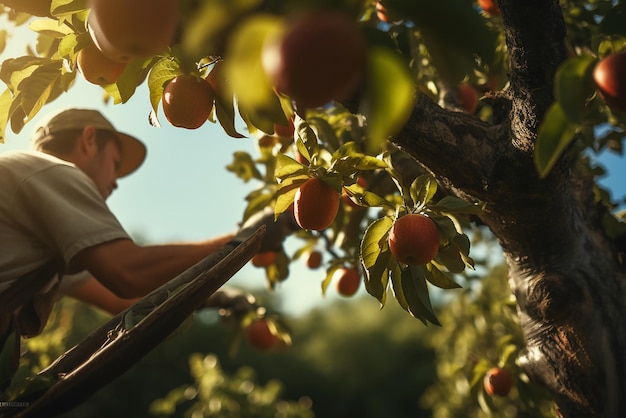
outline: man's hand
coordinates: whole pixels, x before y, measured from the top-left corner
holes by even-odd
[[[262,225],[266,225],[266,229],[259,252],[277,252],[281,250],[283,242],[287,236],[300,229],[295,220],[292,211],[288,210],[281,214],[275,222],[274,217],[274,212],[272,208],[267,207],[253,215],[245,222],[237,233],[234,240],[239,241],[244,241]]]

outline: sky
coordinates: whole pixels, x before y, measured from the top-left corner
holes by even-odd
[[[257,155],[253,139],[235,139],[228,137],[219,126],[208,122],[197,130],[187,130],[170,126],[160,109],[158,114],[162,127],[156,128],[147,123],[151,108],[145,82],[127,103],[122,105],[104,104],[102,89],[87,82],[78,74],[75,84],[68,93],[45,106],[34,119],[17,135],[7,128],[7,141],[0,145],[0,152],[16,149],[29,149],[31,134],[40,120],[48,113],[64,107],[82,107],[99,109],[118,130],[140,138],[148,148],[147,159],[138,171],[119,181],[119,187],[108,200],[109,207],[131,235],[153,243],[160,243],[201,240],[236,230],[245,207],[245,196],[261,184],[253,182],[246,184],[225,168],[232,160],[233,153],[240,150],[249,151],[253,156]],[[281,311],[292,314],[301,314],[314,307],[322,306],[339,297],[331,287],[324,298],[321,293],[321,282],[324,277],[324,269],[309,271],[302,260],[292,263],[290,277],[275,290]],[[626,194],[626,166],[622,158],[606,154],[601,161],[612,174],[600,182],[612,192],[614,199],[623,199]],[[32,41],[31,32],[24,26],[17,30],[0,15],[0,29],[10,30],[12,35],[0,60],[23,55],[27,43]],[[247,265],[229,281],[229,285],[234,286],[259,288],[265,286],[264,270]],[[293,253],[300,243],[294,239],[287,242],[287,253]],[[359,294],[366,294],[362,286]]]

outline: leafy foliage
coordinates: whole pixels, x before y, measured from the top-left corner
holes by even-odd
[[[623,137],[626,120],[624,115],[611,111],[596,92],[592,76],[592,72],[599,59],[626,47],[626,38],[618,27],[626,24],[623,4],[614,5],[607,1],[591,2],[586,9],[576,2],[564,2],[565,17],[573,34],[571,42],[588,42],[583,44],[571,44],[570,56],[561,66],[555,76],[555,101],[545,117],[538,136],[535,151],[535,164],[540,175],[544,177],[548,174],[558,159],[570,147],[574,155],[586,148],[598,153],[608,145],[607,141],[597,137],[597,131],[593,128],[599,125],[605,125],[611,136]],[[581,33],[583,26],[588,33]],[[622,147],[614,142],[612,146]],[[599,18],[600,24],[595,23]]]
[[[524,345],[512,298],[506,284],[506,268],[497,267],[483,279],[464,279],[462,293],[444,302],[440,291],[433,299],[444,327],[419,327],[395,306],[376,313],[368,297],[315,309],[299,318],[285,318],[294,330],[292,347],[268,353],[260,353],[244,344],[234,357],[230,355],[229,339],[238,326],[229,322],[216,323],[213,315],[202,314],[122,376],[66,416],[108,416],[123,406],[135,416],[182,416],[184,411],[203,410],[208,413],[229,415],[234,401],[240,404],[241,411],[283,410],[326,417],[359,415],[365,417],[376,417],[386,412],[398,417],[419,416],[448,417],[480,417],[528,414],[539,417],[553,417],[553,404],[541,390],[529,384],[514,361]],[[75,301],[64,299],[55,309],[53,318],[43,334],[28,341],[29,352],[23,361],[31,366],[21,369],[22,377],[39,371],[66,349],[89,333],[94,323],[107,321],[106,315]],[[515,377],[515,388],[507,398],[490,398],[483,393],[482,377],[490,366],[507,367]],[[137,384],[145,388],[140,395],[136,391]],[[415,401],[421,397],[419,408]]]
[[[203,356],[199,354],[193,354],[189,360],[191,374],[195,381],[193,385],[187,385],[174,389],[167,394],[165,398],[153,401],[150,409],[151,413],[157,416],[168,416],[174,413],[178,404],[191,400],[196,400],[185,413],[207,417],[226,417],[231,416],[269,418],[278,416],[288,418],[307,418],[315,416],[310,410],[311,402],[304,398],[299,402],[278,401],[282,386],[279,381],[270,381],[264,386],[258,385],[255,381],[255,371],[249,367],[241,368],[231,377],[226,376],[220,366],[217,358],[213,355]]]
[[[446,325],[428,335],[428,343],[436,352],[438,378],[422,398],[422,405],[432,409],[434,418],[471,417],[475,418],[511,416],[555,417],[554,405],[549,396],[540,388],[529,383],[528,377],[522,372],[516,363],[517,356],[524,347],[524,341],[515,309],[515,302],[505,281],[507,272],[505,266],[497,266],[479,282],[470,282],[468,288],[443,311],[441,316]],[[513,375],[514,389],[505,397],[496,398],[488,395],[483,386],[483,377],[489,369],[496,366],[507,369]]]
[[[416,407],[416,399],[433,380],[433,353],[423,345],[425,328],[419,326],[399,309],[389,309],[383,314],[371,309],[371,299],[360,298],[354,301],[330,304],[323,309],[314,310],[300,317],[283,317],[294,329],[294,346],[261,353],[244,342],[234,357],[230,353],[230,338],[237,333],[237,324],[231,323],[230,318],[219,316],[213,312],[203,312],[124,374],[63,417],[107,417],[121,410],[127,415],[138,417],[161,416],[184,416],[185,410],[203,410],[232,417],[233,400],[241,404],[242,411],[249,407],[257,410],[300,411],[301,416],[341,417],[345,416],[378,417],[385,411],[397,417],[428,417],[428,412]],[[35,349],[23,359],[33,365],[33,370],[26,367],[21,370],[22,378],[43,368],[59,354],[90,333],[93,324],[106,321],[107,316],[89,306],[64,298],[55,308],[53,318],[43,334],[28,341]],[[256,292],[265,301],[276,300],[261,292]],[[414,363],[410,370],[405,367],[408,362]],[[210,402],[215,398],[221,399],[222,403]],[[388,382],[382,388],[378,383],[382,381]],[[212,398],[204,397],[208,391]],[[268,310],[277,312],[269,305]]]

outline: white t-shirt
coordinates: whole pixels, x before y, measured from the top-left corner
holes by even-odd
[[[23,151],[0,153],[0,291],[8,287],[12,282],[54,259],[63,261],[69,272],[76,273],[71,261],[77,253],[92,246],[117,239],[130,238],[107,206],[92,180],[73,164],[44,153]]]

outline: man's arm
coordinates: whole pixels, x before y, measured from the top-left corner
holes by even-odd
[[[141,298],[125,299],[121,298],[113,293],[97,280],[92,277],[78,286],[72,288],[65,294],[68,296],[94,306],[112,315],[116,315],[136,303]],[[229,315],[237,315],[241,316],[254,309],[258,306],[256,300],[253,295],[231,287],[223,286],[206,300],[206,301],[200,308],[218,309],[227,310]]]
[[[96,279],[92,277],[80,285],[67,292],[67,296],[74,298],[103,310],[108,313],[115,315],[126,309],[136,302],[139,298],[127,299],[121,298],[115,294]]]
[[[142,297],[192,266],[234,238],[235,234],[228,234],[198,243],[139,246],[129,239],[119,239],[100,244],[80,251],[71,262],[87,270],[105,287],[118,297],[124,299],[130,299]]]
[[[226,234],[203,242],[146,246],[139,246],[129,239],[123,238],[110,241],[87,248],[77,253],[72,260],[72,264],[89,271],[93,276],[116,296],[125,299],[130,299],[142,297],[195,264],[231,240],[244,241],[262,225],[266,228],[260,251],[278,251],[282,246],[284,239],[294,231],[299,229],[290,211],[283,213],[275,222],[273,209],[267,208],[248,219],[237,233]]]

